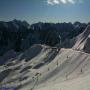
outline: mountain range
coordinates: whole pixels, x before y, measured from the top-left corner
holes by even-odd
[[[18,90],[90,90],[90,84],[89,86],[90,80],[90,24],[83,23],[77,22],[73,23],[43,23],[41,22],[30,25],[25,21],[12,20],[14,21],[6,22],[0,22],[0,55],[1,53],[0,60],[0,88],[5,87],[14,87]]]
[[[84,23],[76,22],[74,24],[70,23],[42,23],[43,22],[36,23],[31,25],[26,22],[27,21],[23,21],[17,20],[15,18],[15,20],[7,22],[1,21],[0,22],[0,55],[2,55],[9,50],[12,49],[18,52],[21,51],[25,50],[34,44],[45,44],[50,46],[54,46],[60,42],[61,39],[62,44],[65,40],[69,39],[73,39],[72,38],[78,35],[85,30],[85,29],[89,23],[88,24]]]

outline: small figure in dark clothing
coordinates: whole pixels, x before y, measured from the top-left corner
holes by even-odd
[[[48,68],[48,72],[50,70],[49,66]]]
[[[56,63],[58,67],[58,60]]]
[[[67,58],[69,58],[68,55]]]
[[[81,73],[83,73],[82,67],[81,69]]]

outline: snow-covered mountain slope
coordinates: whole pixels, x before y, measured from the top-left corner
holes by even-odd
[[[90,51],[90,46],[89,48],[90,44],[90,25],[88,26],[87,27],[84,32],[80,34],[80,35],[76,37],[76,42],[74,46],[73,47],[74,49],[83,50],[84,50],[84,51],[89,53]]]
[[[89,90],[90,76],[90,54],[85,53],[80,51],[78,51],[71,49],[67,49],[61,48],[60,50],[55,47],[51,47],[43,45],[34,45],[29,49],[19,55],[16,56],[12,61],[8,62],[0,67],[0,86],[11,87],[17,87],[17,90],[73,90]]]

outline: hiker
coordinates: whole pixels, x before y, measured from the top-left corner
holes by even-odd
[[[48,72],[50,70],[48,66]]]
[[[58,59],[56,64],[57,64],[58,67]]]
[[[83,73],[82,67],[81,69],[81,73]]]

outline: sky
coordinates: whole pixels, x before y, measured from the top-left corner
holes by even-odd
[[[0,0],[0,21],[9,21],[15,19],[21,20],[25,20],[31,24],[31,23],[44,22],[55,22],[53,23],[62,22],[73,22],[77,21],[84,22],[90,22],[90,0]]]

